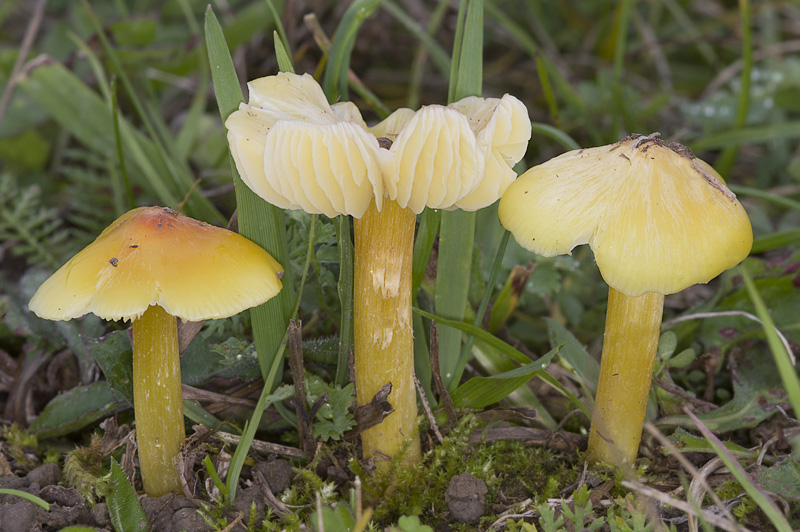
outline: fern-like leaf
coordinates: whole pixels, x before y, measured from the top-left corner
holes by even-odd
[[[41,201],[41,189],[36,185],[20,188],[15,177],[10,174],[1,174],[0,179],[0,241],[11,243],[11,252],[24,258],[30,264],[45,266],[54,269],[61,265],[61,257],[69,239],[69,231],[63,226],[56,209],[44,206]]]

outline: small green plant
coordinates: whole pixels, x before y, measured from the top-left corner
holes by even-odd
[[[594,517],[593,509],[593,505],[589,497],[590,493],[588,487],[584,483],[573,495],[573,502],[570,504],[562,500],[562,514],[574,525],[576,529],[587,529],[593,532],[599,529],[604,524],[604,519],[600,518],[591,519]]]

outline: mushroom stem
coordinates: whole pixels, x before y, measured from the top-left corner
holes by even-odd
[[[147,495],[156,497],[181,489],[178,472],[173,462],[185,437],[177,331],[177,320],[159,305],[151,305],[139,319],[134,320],[132,328],[133,344],[133,389],[139,460],[144,489]]]
[[[354,301],[354,359],[357,400],[359,405],[366,403],[388,382],[392,382],[392,392],[388,399],[395,410],[379,424],[361,433],[364,457],[381,454],[392,457],[403,450],[403,461],[417,461],[421,456],[419,438],[416,432],[417,411],[415,386],[413,381],[414,369],[411,299],[413,241],[416,216],[412,210],[400,207],[395,201],[384,201],[381,212],[377,211],[374,199],[363,217],[355,220]],[[408,448],[403,447],[409,438]]]
[[[632,464],[636,457],[641,436],[658,342],[663,310],[664,295],[649,292],[639,297],[630,297],[610,287],[609,294],[600,372],[587,453],[590,459],[614,465]]]

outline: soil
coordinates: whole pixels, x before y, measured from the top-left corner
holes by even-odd
[[[114,532],[106,503],[91,504],[75,489],[58,485],[62,476],[58,465],[50,463],[34,468],[25,476],[10,475],[0,476],[0,488],[13,489],[26,492],[38,497],[51,505],[49,511],[34,503],[14,495],[0,495],[0,532],[56,532],[67,526],[85,526],[100,532]],[[156,498],[141,495],[139,500],[150,524],[150,530],[161,532],[204,532],[213,530],[198,511],[201,501],[178,494],[171,494]],[[251,504],[255,504],[257,519],[261,520],[265,516],[267,505],[263,484],[255,482],[249,486],[241,489],[227,517],[232,521],[240,516],[246,522],[250,515]],[[292,478],[292,464],[285,460],[258,461],[251,469],[252,477],[264,479],[273,494],[284,490]]]
[[[449,484],[446,494],[446,499],[450,513],[456,521],[464,523],[471,523],[475,522],[484,515],[485,505],[484,499],[487,492],[487,488],[483,480],[479,479],[468,473],[463,473],[452,478]]]

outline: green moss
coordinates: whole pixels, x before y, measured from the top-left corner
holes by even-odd
[[[374,519],[385,524],[395,522],[401,515],[420,515],[422,521],[438,529],[446,522],[448,512],[445,494],[453,476],[467,472],[484,481],[487,488],[486,501],[501,501],[507,507],[530,498],[541,500],[554,496],[577,477],[578,460],[556,455],[544,449],[525,446],[522,442],[509,440],[477,445],[469,445],[469,437],[478,427],[474,417],[468,416],[446,437],[444,442],[429,453],[421,463],[407,469],[391,464],[387,471],[378,471],[370,476],[359,472],[363,479],[365,505],[374,507]],[[496,518],[488,505],[486,515],[478,526],[487,527]],[[448,523],[455,530],[474,530],[474,525],[459,526]],[[350,469],[359,470],[358,466],[352,464]]]

